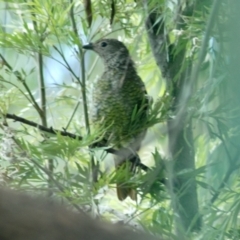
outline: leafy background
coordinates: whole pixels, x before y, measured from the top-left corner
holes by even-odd
[[[29,0],[19,1],[0,1],[1,20],[0,39],[1,66],[0,73],[0,110],[1,114],[0,145],[0,173],[1,185],[24,190],[36,194],[44,194],[63,201],[75,210],[84,209],[94,217],[129,224],[134,228],[141,228],[156,235],[174,239],[239,239],[239,142],[239,95],[238,91],[239,61],[238,47],[239,41],[238,19],[235,11],[239,4],[236,0],[228,1],[171,0],[131,1],[99,1]],[[115,190],[115,175],[113,167],[112,155],[102,149],[90,150],[88,146],[102,134],[91,125],[92,91],[97,78],[101,74],[103,66],[96,54],[84,51],[81,46],[102,37],[117,38],[126,44],[136,64],[138,72],[145,83],[149,94],[153,99],[152,113],[147,136],[139,153],[143,163],[151,168],[147,173],[143,171],[132,180],[138,186],[139,198],[137,203],[128,199],[122,203],[117,200]],[[171,107],[176,98],[169,87],[168,79],[162,74],[155,61],[145,23],[149,13],[153,10],[159,14],[155,25],[164,19],[165,27],[165,34],[169,39],[169,43],[175,46],[174,59],[185,48],[184,61],[171,81],[177,84],[179,75],[186,66],[192,66],[189,76],[196,76],[191,82],[186,80],[182,86],[183,95],[178,103],[185,108],[186,126],[190,124],[192,139],[188,139],[183,129],[183,142],[194,154],[195,169],[185,168],[172,174],[195,180],[197,192],[197,211],[199,215],[190,219],[191,224],[184,227],[183,218],[176,220],[178,213],[174,205],[178,201],[180,191],[184,196],[184,189],[177,192],[162,179],[171,179],[171,174],[166,170],[175,158],[169,148],[169,134],[167,121],[178,116]],[[82,137],[82,141],[58,134],[49,134],[21,122],[8,119],[7,114],[13,114],[46,127],[67,131]],[[93,156],[100,164],[100,173],[97,183],[92,180]],[[184,13],[183,9],[192,10],[193,14]],[[179,27],[179,19],[183,19],[184,24]],[[196,220],[200,215],[202,219],[201,224]],[[191,205],[191,198],[187,204]]]

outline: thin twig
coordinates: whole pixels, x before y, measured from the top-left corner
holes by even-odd
[[[86,15],[87,23],[88,21],[88,26],[90,29],[92,22],[92,13],[93,15],[92,10],[92,5],[91,0],[84,0],[84,6]]]
[[[79,44],[78,45],[78,53],[80,54],[81,74],[81,83],[82,83],[81,87],[83,102],[83,107],[85,120],[85,124],[87,131],[88,134],[90,134],[90,127],[88,114],[87,99],[86,95],[85,70],[85,63],[83,51]],[[78,39],[78,32],[76,22],[74,16],[74,7],[73,0],[70,0],[71,5],[70,12],[70,16],[74,33],[75,33],[75,35]]]
[[[114,18],[116,13],[115,4],[114,0],[112,0],[111,3],[111,10],[110,21],[110,25],[112,25],[114,20]]]
[[[23,85],[27,92],[30,98],[30,99],[28,97],[24,94],[28,100],[30,100],[30,104],[31,103],[32,103],[34,107],[40,116],[42,115],[42,111],[38,104],[35,100],[31,92],[31,91],[26,83],[25,79],[22,78],[21,74],[17,71],[13,71],[13,69],[9,63],[7,61],[2,55],[1,53],[0,56],[1,60],[2,58],[3,63],[15,76]]]
[[[32,0],[32,5],[29,6],[31,10],[32,21],[33,23],[34,29],[39,38],[40,42],[38,46],[38,62],[39,78],[39,82],[40,100],[41,112],[40,116],[43,127],[47,127],[47,111],[46,104],[47,106],[46,99],[46,89],[44,76],[43,63],[42,44],[44,40],[44,32],[45,32],[47,28],[47,24],[45,24],[45,30],[41,32],[39,31],[38,26],[36,19],[35,8],[35,0]],[[50,173],[53,173],[54,169],[53,159],[48,159],[48,169]],[[50,177],[49,177],[48,181],[49,187],[48,195],[50,196],[53,194],[51,190],[52,186],[52,181]]]
[[[81,88],[83,103],[83,110],[84,114],[85,124],[87,130],[87,134],[90,134],[90,127],[88,113],[87,99],[86,95],[85,70],[85,61],[83,49],[80,46],[80,44],[78,44],[78,54],[80,54],[81,73],[81,84],[82,82]],[[70,17],[72,24],[73,30],[75,34],[75,35],[78,39],[78,32],[75,19],[74,16],[74,7],[73,0],[70,0],[71,5],[70,12]],[[93,178],[93,182],[96,182],[97,176],[99,170],[98,168],[98,164],[95,164],[94,158],[91,154],[91,162]]]
[[[70,123],[71,123],[73,118],[76,113],[77,109],[78,110],[80,103],[79,101],[78,101],[74,108],[74,109],[69,119],[68,118],[68,122],[65,128],[67,130],[70,125]]]
[[[36,128],[44,132],[56,135],[58,133],[63,136],[67,136],[73,139],[82,140],[82,137],[80,136],[78,136],[69,132],[67,132],[64,130],[60,131],[62,130],[53,129],[52,127],[48,127],[35,123],[37,122],[30,121],[24,118],[17,116],[14,114],[7,114],[3,116],[9,119],[13,119],[15,121],[21,122],[25,124]]]
[[[40,97],[42,113],[41,119],[44,126],[47,126],[47,119],[46,102],[46,93],[45,82],[43,72],[43,56],[41,52],[39,53],[38,54],[38,59],[39,75],[39,79]]]
[[[59,61],[57,61],[67,68],[76,79],[79,83],[82,88],[82,83],[79,78],[72,69],[68,63],[63,53],[55,46],[52,47],[59,53],[59,54],[62,58],[64,62],[66,65],[63,64]]]

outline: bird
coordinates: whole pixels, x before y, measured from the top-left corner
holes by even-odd
[[[119,154],[114,157],[116,173],[119,173],[119,180],[117,177],[117,196],[120,201],[125,200],[128,196],[133,200],[137,200],[137,194],[135,189],[128,185],[124,184],[136,171],[137,165],[140,160],[137,153],[146,134],[146,124],[148,115],[149,105],[148,97],[145,85],[139,76],[136,69],[135,64],[131,57],[127,48],[120,40],[108,38],[110,39],[101,39],[95,42],[83,45],[84,49],[93,51],[98,54],[104,65],[104,69],[102,75],[98,78],[94,87],[93,96],[93,104],[92,121],[94,126],[98,126],[105,129],[103,136],[105,144],[114,146],[118,150]]]

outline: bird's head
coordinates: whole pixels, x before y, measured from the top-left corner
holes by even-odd
[[[125,64],[130,59],[128,50],[123,43],[115,39],[102,39],[93,43],[89,43],[89,44],[83,46],[84,49],[92,50],[98,54],[103,60],[107,65],[113,65],[117,64],[118,65]]]

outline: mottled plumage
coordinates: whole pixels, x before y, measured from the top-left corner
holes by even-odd
[[[122,42],[115,39],[102,39],[98,41],[82,47],[86,49],[90,49],[96,52],[100,56],[104,63],[104,71],[102,75],[98,80],[94,88],[94,104],[93,123],[107,129],[104,135],[105,141],[110,144],[119,149],[123,147],[131,148],[133,152],[139,150],[141,141],[145,135],[146,130],[144,127],[147,117],[148,104],[145,86],[141,79],[137,74],[134,63],[131,58],[127,49]],[[126,188],[119,182],[117,185],[118,199],[123,200],[129,195],[132,199],[136,199],[135,192],[130,188]],[[126,159],[118,157],[114,159],[117,167],[122,166],[133,169],[135,167],[125,163]]]

